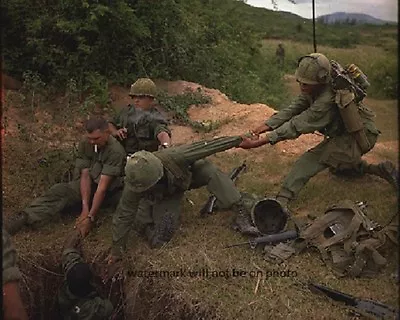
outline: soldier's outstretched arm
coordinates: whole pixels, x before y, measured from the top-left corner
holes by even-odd
[[[277,128],[267,134],[270,143],[274,144],[280,141],[297,138],[302,134],[312,133],[324,128],[335,118],[336,110],[334,102],[316,101],[312,105],[301,113],[295,116]]]
[[[80,176],[80,191],[82,199],[82,208],[81,217],[82,219],[86,218],[89,213],[89,207],[91,192],[91,179],[89,174],[89,170],[90,169],[86,168],[82,170]]]
[[[125,249],[126,245],[126,240],[134,222],[139,203],[141,197],[141,193],[135,193],[130,190],[129,187],[125,185],[120,201],[117,207],[116,211],[113,216],[112,231],[112,255],[115,257],[120,257]]]
[[[272,116],[263,123],[271,129],[275,129],[279,127],[283,124],[288,121],[295,116],[300,114],[310,106],[311,102],[307,96],[303,95],[299,95],[291,102],[289,106],[272,115]]]

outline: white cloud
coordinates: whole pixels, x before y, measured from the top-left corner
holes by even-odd
[[[392,21],[398,21],[398,0],[315,0],[315,6],[316,16],[342,11],[352,13],[364,13],[380,19]],[[297,4],[293,4],[287,0],[277,0],[278,7],[280,11],[288,11],[299,15],[306,18],[312,18],[312,0],[294,0]],[[272,0],[248,0],[247,3],[252,6],[263,7],[270,9],[273,9]]]

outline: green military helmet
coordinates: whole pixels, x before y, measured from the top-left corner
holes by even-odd
[[[251,213],[252,222],[262,234],[273,234],[281,232],[285,228],[288,218],[288,213],[284,207],[276,200],[271,198],[266,198],[256,202],[252,208]]]
[[[327,84],[330,80],[330,75],[331,65],[329,59],[324,55],[320,53],[314,53],[301,57],[298,62],[298,66],[295,73],[296,80],[301,83],[314,85],[317,84]]]
[[[150,152],[146,151],[138,151],[133,154],[128,160],[125,169],[125,186],[134,192],[139,193],[147,190],[156,184],[162,177],[164,173],[164,169],[161,160],[154,155]]]
[[[139,78],[136,82],[131,85],[131,88],[129,94],[131,96],[147,96],[152,97],[154,98],[156,94],[156,86],[154,82],[151,79],[147,78]]]

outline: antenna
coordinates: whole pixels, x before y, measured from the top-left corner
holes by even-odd
[[[312,4],[313,18],[313,39],[314,53],[318,52],[317,51],[316,39],[315,28],[315,0],[312,0]]]

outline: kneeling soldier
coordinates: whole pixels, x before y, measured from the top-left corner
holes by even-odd
[[[243,139],[238,137],[223,137],[208,141],[201,141],[186,145],[176,146],[154,152],[141,151],[137,152],[129,158],[125,169],[126,176],[124,189],[118,206],[113,218],[113,256],[112,261],[118,260],[125,248],[128,233],[134,224],[138,225],[140,230],[146,236],[152,247],[159,247],[170,240],[178,227],[182,201],[185,190],[196,189],[206,185],[209,192],[215,195],[219,202],[219,208],[231,208],[239,212],[236,222],[243,233],[258,234],[257,229],[251,225],[249,216],[245,211],[244,200],[231,179],[225,174],[219,170],[210,162],[203,159],[213,154],[235,147],[239,146]],[[138,210],[138,205],[142,198],[149,198],[152,204],[145,210]]]

